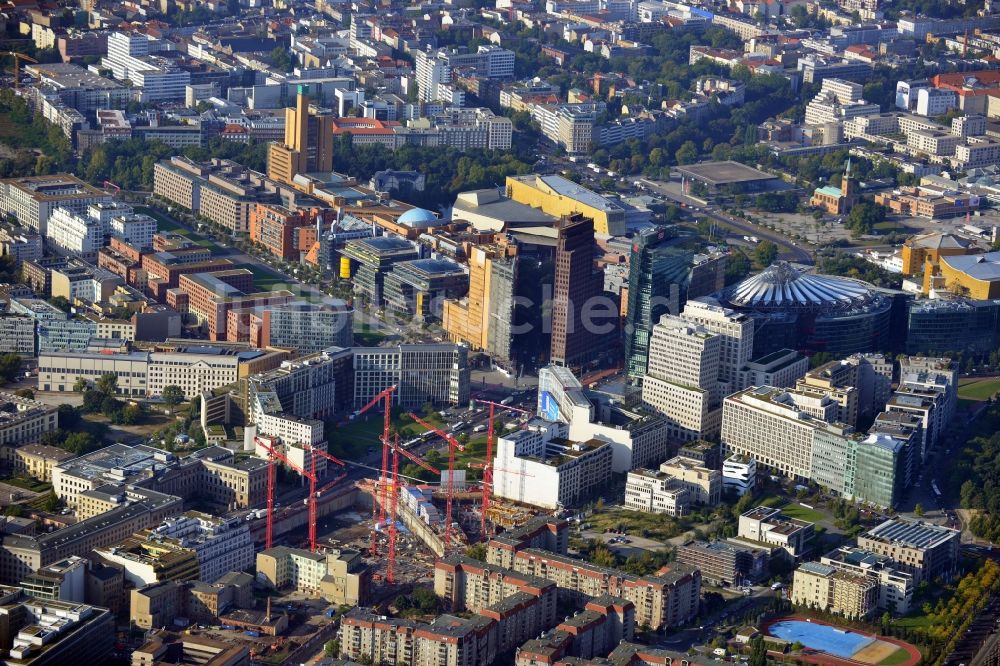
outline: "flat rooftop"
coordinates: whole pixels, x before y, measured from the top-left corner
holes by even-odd
[[[677,171],[683,175],[701,181],[710,186],[719,186],[727,184],[735,184],[757,182],[773,180],[778,177],[734,161],[718,161],[676,167]]]
[[[958,541],[959,531],[932,524],[895,518],[882,523],[861,536],[884,542],[899,544],[908,547],[920,549],[927,549],[939,546],[950,540]]]

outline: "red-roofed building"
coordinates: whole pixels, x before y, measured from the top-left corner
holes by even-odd
[[[931,85],[935,88],[953,91],[958,96],[958,107],[967,114],[986,114],[989,96],[1000,96],[1000,71],[984,70],[983,71],[961,72],[934,75],[931,79]]]
[[[249,143],[250,139],[250,134],[249,129],[241,125],[235,124],[227,124],[220,132],[220,137],[226,140],[241,143]]]
[[[344,117],[332,119],[331,123],[333,136],[351,134],[352,144],[375,144],[380,143],[392,151],[400,145],[401,140],[394,129],[400,127],[400,123],[396,121],[385,121],[369,118]]]

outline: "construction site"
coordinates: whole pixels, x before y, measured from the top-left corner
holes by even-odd
[[[482,471],[481,479],[468,484],[465,469],[457,469],[456,454],[465,451],[465,446],[453,435],[412,412],[404,416],[443,441],[448,465],[438,468],[407,449],[392,428],[392,397],[395,387],[389,387],[351,417],[355,420],[370,411],[382,417],[382,433],[373,445],[381,448],[381,466],[365,475],[356,475],[358,467],[311,446],[308,470],[283,455],[278,439],[261,436],[255,439],[258,454],[268,458],[268,492],[262,539],[266,550],[278,545],[302,546],[315,554],[331,547],[348,548],[366,552],[372,569],[373,599],[399,594],[396,586],[416,584],[429,561],[462,551],[496,533],[524,523],[539,511],[496,500],[492,495],[494,427],[500,417],[525,419],[530,413],[517,407],[486,401],[476,401],[488,410],[485,455],[483,461],[468,463],[468,468]],[[302,506],[281,510],[275,503],[276,469],[280,463],[308,481],[308,495]],[[342,469],[338,477],[322,486],[316,472],[317,455]],[[438,483],[401,475],[402,464],[412,464],[434,476]],[[328,504],[332,494],[342,497],[332,512]],[[416,579],[410,573],[410,563],[418,564],[414,571]]]

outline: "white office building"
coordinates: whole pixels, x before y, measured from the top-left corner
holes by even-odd
[[[680,316],[687,321],[703,326],[707,330],[722,337],[722,349],[719,365],[719,391],[722,396],[739,389],[740,369],[751,360],[754,344],[754,323],[751,317],[722,306],[712,298],[699,298],[687,302]]]
[[[682,516],[690,509],[690,492],[684,483],[663,472],[645,469],[637,469],[629,472],[627,476],[624,505],[627,509],[647,513],[665,514],[674,517]]]
[[[48,224],[47,241],[50,249],[61,254],[72,256],[78,256],[89,261],[94,261],[99,250],[104,246],[107,235],[107,228],[100,218],[91,216],[88,212],[77,214],[65,208],[58,208],[53,211]]]
[[[714,438],[718,434],[722,409],[719,403],[719,362],[722,350],[722,336],[710,332],[700,325],[690,323],[679,317],[664,315],[653,328],[650,339],[648,367],[642,386],[642,403],[667,418],[670,437],[686,441]]]
[[[110,69],[115,79],[130,82],[136,87],[142,89],[143,100],[152,102],[173,101],[184,102],[186,90],[191,81],[190,72],[181,69],[169,60],[153,54],[173,50],[172,44],[164,40],[157,40],[140,33],[115,32],[108,36],[108,55],[100,61],[102,67]]]
[[[612,466],[612,448],[609,442],[599,439],[582,442],[574,442],[564,438],[567,430],[565,424],[534,418],[526,428],[501,437],[497,441],[497,453],[494,459],[493,490],[495,496],[548,509],[555,509],[573,506],[610,480]]]
[[[915,113],[920,116],[931,117],[942,115],[948,112],[949,110],[958,106],[957,94],[953,91],[944,89],[927,87],[928,88],[920,88],[917,92],[917,99]]]
[[[56,208],[64,208],[75,214],[84,214],[91,204],[99,203],[108,204],[112,203],[112,196],[104,191],[90,186],[74,176],[67,174],[55,174],[47,176],[16,178],[0,181],[0,212],[14,216],[22,226],[45,237],[49,219]]]
[[[152,239],[157,230],[157,223],[155,219],[147,215],[141,214],[128,214],[113,217],[110,221],[110,234],[124,239],[132,246],[138,248],[148,248],[152,246]]]
[[[200,567],[200,582],[211,583],[229,572],[245,570],[254,564],[254,548],[248,522],[235,518],[221,518],[194,511],[189,511],[179,516],[168,518],[159,526],[140,534],[150,541],[161,539],[173,539],[183,547],[195,550]]]
[[[756,473],[756,461],[750,456],[736,454],[727,458],[723,464],[722,474],[723,490],[735,493],[740,496],[752,491],[755,485]]]

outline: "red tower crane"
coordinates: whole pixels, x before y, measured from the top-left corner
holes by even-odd
[[[364,406],[352,415],[352,419],[366,412],[380,402],[384,402],[384,418],[382,438],[382,464],[380,469],[379,490],[381,501],[376,501],[373,496],[373,525],[371,535],[371,544],[370,548],[372,556],[377,556],[378,548],[378,525],[384,523],[386,515],[386,494],[389,472],[389,450],[390,446],[389,435],[391,423],[391,414],[392,396],[397,387],[393,385],[382,391]]]
[[[487,539],[487,514],[493,489],[493,466],[494,424],[494,416],[496,408],[513,411],[529,415],[533,412],[519,408],[479,399],[474,399],[475,402],[489,405],[486,463],[483,469],[481,527],[481,535],[482,539]]]
[[[451,545],[452,508],[454,492],[454,481],[453,481],[455,462],[455,450],[457,449],[464,452],[465,448],[449,433],[445,432],[423,420],[411,412],[409,415],[413,420],[428,430],[435,433],[444,439],[449,444],[449,453],[448,478],[446,491],[445,542],[445,551],[447,552]]]
[[[403,449],[399,444],[399,438],[397,433],[393,446],[391,486],[389,521],[388,532],[388,555],[386,581],[390,584],[394,584],[395,580],[396,547],[397,535],[399,478],[399,455],[401,454],[416,464],[434,474],[440,475],[441,472],[412,453]]]
[[[392,486],[391,490],[388,535],[388,555],[386,581],[392,586],[395,582],[395,571],[397,528],[398,490],[399,444],[399,437],[397,432],[393,445],[392,468]]]
[[[276,459],[280,460],[304,477],[310,480],[310,492],[307,502],[309,513],[308,519],[310,548],[311,552],[316,552],[316,516],[317,508],[316,487],[317,479],[315,469],[315,456],[310,455],[311,465],[311,472],[306,470],[292,462],[284,455],[275,449],[270,442],[260,437],[255,437],[255,445],[263,447],[269,458],[266,534],[266,548],[271,548],[273,541],[273,513]]]
[[[325,451],[320,449],[318,449],[309,444],[303,444],[303,448],[310,451],[311,453],[318,454],[326,459],[339,465],[343,468],[346,468],[346,463]],[[317,492],[317,499],[322,493],[331,488],[345,477],[346,473],[342,472],[340,475],[322,487]]]

